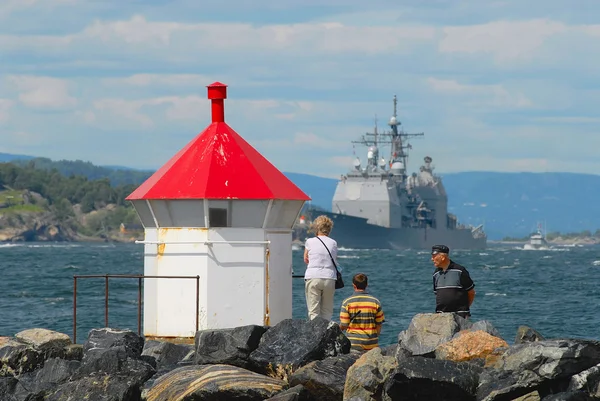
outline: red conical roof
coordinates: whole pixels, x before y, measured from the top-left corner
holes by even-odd
[[[208,87],[209,97],[212,101],[213,122],[201,133],[189,143],[125,199],[129,200],[174,199],[265,199],[296,200],[309,201],[309,197],[238,134],[224,121],[223,101],[226,97],[226,85],[216,83]]]

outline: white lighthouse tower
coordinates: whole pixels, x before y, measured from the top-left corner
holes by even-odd
[[[228,328],[251,324],[272,325],[292,316],[292,228],[308,196],[304,193],[230,127],[224,120],[224,102],[227,86],[218,82],[208,85],[208,97],[212,103],[212,123],[126,198],[132,202],[145,229],[144,247],[144,301],[143,334],[148,338],[194,337],[196,329]],[[198,279],[172,278],[168,279],[163,276],[192,277]]]

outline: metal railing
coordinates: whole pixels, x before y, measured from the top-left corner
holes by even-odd
[[[107,274],[103,275],[74,275],[73,306],[73,343],[76,344],[77,340],[77,280],[85,278],[105,278],[105,327],[109,327],[108,313],[109,309],[109,278],[117,278],[138,279],[138,301],[137,305],[138,309],[137,313],[138,327],[138,335],[141,335],[142,296],[142,279],[196,279],[196,332],[199,328],[199,282],[200,276],[157,276],[135,275],[114,275]]]

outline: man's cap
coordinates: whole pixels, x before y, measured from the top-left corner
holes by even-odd
[[[443,253],[448,254],[450,250],[449,249],[446,245],[436,245],[432,246],[432,254]]]

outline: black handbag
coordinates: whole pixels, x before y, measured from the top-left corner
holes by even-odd
[[[331,254],[331,253],[328,248],[322,240],[317,236],[315,237],[320,240],[326,249],[329,254],[329,255],[336,270],[336,274],[335,289],[340,289],[344,287],[344,284],[343,279],[341,273],[338,269],[334,259]]]

